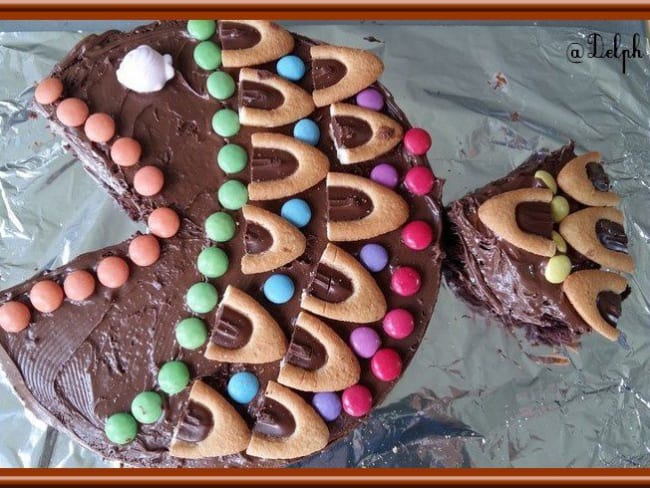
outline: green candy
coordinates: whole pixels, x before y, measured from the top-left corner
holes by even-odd
[[[217,305],[218,299],[218,292],[212,284],[203,282],[199,282],[191,286],[188,291],[186,297],[186,303],[191,310],[196,313],[208,313]]]
[[[570,210],[569,202],[565,197],[561,196],[554,196],[550,203],[551,211],[552,218],[555,223],[559,223],[569,214]]]
[[[216,22],[212,20],[189,20],[187,23],[187,29],[190,36],[197,40],[204,41],[210,38],[215,34],[216,30]]]
[[[549,260],[544,271],[544,275],[547,281],[553,284],[560,284],[568,277],[572,269],[572,264],[569,258],[563,254],[552,256]]]
[[[193,350],[197,349],[206,343],[208,337],[207,328],[202,320],[193,317],[184,319],[178,323],[175,333],[176,339],[180,346],[186,349]]]
[[[244,148],[236,144],[227,144],[221,148],[218,154],[217,159],[218,166],[227,174],[237,173],[243,170],[246,166],[248,159],[248,154]]]
[[[205,70],[216,70],[221,64],[221,49],[213,41],[203,41],[196,46],[193,53],[194,60],[199,67]]]
[[[212,214],[206,219],[205,226],[205,230],[208,237],[212,240],[218,242],[226,242],[233,238],[236,230],[236,225],[232,217],[228,214],[224,212],[217,212]]]
[[[211,96],[219,100],[224,100],[229,98],[235,93],[235,83],[233,79],[229,74],[222,71],[216,71],[209,76],[206,83],[208,92]]]
[[[215,247],[209,247],[202,250],[198,257],[197,266],[199,272],[209,278],[218,278],[225,274],[229,266],[229,260],[227,254],[222,249]]]
[[[158,376],[158,382],[161,390],[168,395],[173,395],[183,390],[188,384],[190,380],[190,373],[188,367],[182,361],[171,361],[164,364],[160,369]]]
[[[162,415],[162,398],[158,393],[151,391],[146,391],[138,394],[133,400],[131,404],[131,412],[137,421],[143,424],[149,424],[154,423],[159,420]]]
[[[135,419],[131,414],[123,412],[124,413],[117,413],[112,415],[106,420],[104,429],[107,437],[112,443],[123,445],[131,442],[136,438],[137,432],[137,423]]]
[[[225,208],[231,210],[238,210],[246,204],[248,200],[248,193],[245,185],[239,181],[235,180],[228,180],[218,189],[218,202]]]
[[[230,109],[221,109],[215,113],[212,119],[212,126],[215,133],[224,138],[231,137],[237,134],[240,129],[240,124],[237,112]]]

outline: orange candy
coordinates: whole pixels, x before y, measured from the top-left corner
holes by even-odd
[[[101,284],[109,288],[118,288],[125,284],[129,276],[129,267],[127,263],[124,259],[114,256],[110,256],[101,260],[97,268],[97,277]]]
[[[85,133],[89,140],[95,142],[104,143],[110,140],[114,136],[116,128],[114,120],[107,114],[103,113],[94,113],[88,117],[85,123],[84,128]]]
[[[29,309],[25,304],[15,301],[9,301],[0,306],[0,327],[10,333],[16,333],[25,329],[29,324],[31,317]]]
[[[160,256],[160,246],[158,240],[152,235],[141,235],[134,238],[129,245],[129,257],[137,266],[149,266],[156,262]]]
[[[71,127],[79,127],[85,122],[88,117],[89,111],[87,104],[78,98],[67,98],[59,104],[56,110],[56,115],[60,122],[66,126]]]
[[[29,294],[29,297],[33,307],[37,310],[44,313],[49,313],[53,312],[59,308],[63,302],[64,294],[62,289],[56,282],[49,280],[44,280],[35,284],[32,288]]]
[[[169,238],[174,236],[178,231],[180,227],[180,219],[177,213],[171,209],[166,207],[162,207],[154,210],[148,217],[148,227],[153,235],[163,238]]]
[[[92,274],[84,270],[80,270],[69,273],[63,282],[63,287],[65,294],[70,300],[79,302],[84,300],[91,296],[95,289],[95,280]]]
[[[63,94],[63,84],[59,79],[53,78],[46,78],[40,82],[35,91],[35,100],[41,104],[50,104],[56,101]]]
[[[139,160],[141,156],[142,150],[141,146],[139,142],[129,137],[121,137],[114,142],[111,147],[111,158],[117,165],[126,167],[135,165]]]
[[[153,196],[157,194],[162,190],[164,183],[164,176],[161,170],[154,166],[144,166],[138,170],[134,176],[133,185],[137,193],[143,196]]]

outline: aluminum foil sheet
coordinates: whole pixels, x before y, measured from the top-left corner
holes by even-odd
[[[345,439],[300,466],[366,466],[451,467],[647,466],[650,461],[650,295],[647,280],[650,273],[650,104],[650,56],[643,33],[638,44],[641,56],[629,59],[622,74],[622,60],[587,56],[593,34],[600,34],[606,48],[612,44],[614,32],[593,32],[583,28],[536,26],[464,26],[358,23],[354,24],[292,23],[289,29],[317,39],[372,50],[384,59],[386,69],[382,78],[414,125],[425,127],[435,140],[429,155],[436,174],[446,180],[445,203],[510,171],[534,151],[552,150],[574,139],[579,152],[598,149],[609,162],[608,169],[621,196],[637,270],[619,325],[628,345],[611,343],[594,334],[586,338],[580,351],[534,348],[493,321],[474,314],[443,285],[429,330],[410,367],[384,404],[371,415],[367,423]],[[80,164],[29,110],[34,85],[86,32],[0,32],[0,289],[12,286],[44,268],[59,266],[80,253],[120,241],[138,229],[81,168]],[[0,375],[0,467],[88,467],[111,465],[25,411],[5,377]],[[630,49],[634,42],[629,30],[620,41]],[[579,46],[583,48],[583,58],[568,59]]]

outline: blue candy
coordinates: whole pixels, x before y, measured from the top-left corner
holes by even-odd
[[[282,77],[292,81],[299,81],[304,75],[306,70],[305,65],[301,58],[293,55],[283,56],[277,63],[276,68],[279,75]]]
[[[293,134],[294,138],[311,145],[315,146],[318,144],[320,136],[320,131],[318,126],[315,122],[310,119],[302,119],[296,123],[293,130]]]
[[[259,390],[259,382],[255,375],[249,372],[240,372],[233,375],[230,379],[227,386],[227,392],[232,399],[238,403],[243,404],[247,404],[251,402]]]
[[[281,216],[290,222],[296,227],[301,228],[305,226],[310,222],[312,214],[309,206],[306,201],[298,198],[294,198],[284,203],[281,208]]]
[[[279,274],[274,274],[267,279],[263,286],[263,292],[266,298],[271,302],[275,304],[283,304],[288,302],[293,297],[295,290],[295,286],[292,280],[287,275]]]

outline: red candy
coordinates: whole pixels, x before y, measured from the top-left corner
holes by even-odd
[[[70,300],[79,302],[85,300],[93,294],[95,289],[95,280],[92,274],[84,270],[78,270],[69,274],[64,280],[63,287],[65,294]]]
[[[407,188],[413,194],[421,196],[427,194],[433,187],[435,180],[432,172],[428,167],[422,166],[417,166],[410,169],[407,174],[404,181]]]
[[[109,256],[100,261],[97,268],[97,278],[101,284],[109,288],[118,288],[125,284],[129,276],[129,267],[126,261],[119,257],[113,256]]]
[[[17,301],[9,301],[0,306],[0,328],[1,328],[10,333],[16,333],[25,329],[29,324],[31,317],[29,309],[25,304]]]
[[[391,278],[391,289],[400,296],[411,296],[415,294],[420,290],[421,284],[421,278],[419,273],[411,267],[403,266],[405,267],[400,267],[395,270]]]
[[[59,79],[53,78],[47,78],[40,82],[35,91],[35,100],[41,104],[50,104],[56,101],[63,94],[63,84]]]
[[[78,127],[84,124],[89,114],[89,110],[87,104],[83,101],[77,98],[68,98],[62,101],[61,101],[56,110],[56,116],[62,124],[68,127]]]
[[[432,142],[431,138],[427,131],[421,128],[411,128],[405,133],[403,140],[404,145],[407,151],[411,154],[420,156],[425,154],[430,149]]]
[[[379,379],[383,381],[392,381],[400,376],[402,369],[402,364],[401,359],[398,353],[392,349],[386,348],[378,350],[371,360],[371,369],[374,375]]]
[[[63,302],[64,296],[63,290],[61,288],[56,282],[49,280],[44,280],[35,284],[30,291],[29,297],[33,307],[37,310],[44,313],[49,313],[53,312],[59,308]]]
[[[386,314],[383,320],[383,329],[388,336],[395,339],[404,339],[412,333],[414,329],[414,319],[411,313],[404,309],[399,308],[390,311]]]
[[[430,225],[424,221],[418,221],[413,221],[406,225],[402,230],[401,238],[406,246],[413,250],[424,250],[430,245],[433,239],[433,232]]]
[[[344,411],[349,415],[353,417],[360,417],[366,415],[370,410],[372,406],[372,395],[368,388],[359,384],[353,386],[346,389],[342,395],[342,406]]]

